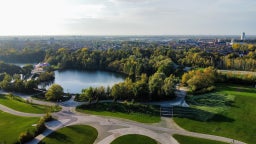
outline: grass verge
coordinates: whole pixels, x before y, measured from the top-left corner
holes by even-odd
[[[97,115],[108,116],[109,116],[127,119],[143,123],[155,123],[160,121],[159,108],[159,107],[154,106],[150,106],[141,104],[123,103],[110,103],[104,102],[106,103],[102,103],[87,105],[78,106],[77,111],[84,113]]]
[[[122,136],[121,136],[116,139],[115,140],[110,143],[112,144],[157,144],[157,141],[147,136],[135,134],[130,134]]]
[[[195,100],[197,96],[193,96],[195,101],[191,103],[189,99],[192,108],[200,113],[200,111],[206,112],[212,114],[209,118],[204,121],[199,120],[187,117],[188,118],[174,118],[175,122],[182,127],[188,130],[201,133],[205,133],[209,134],[218,135],[235,139],[251,144],[255,144],[256,134],[255,136],[256,130],[256,111],[255,107],[256,101],[256,88],[251,87],[247,86],[227,84],[219,84],[217,87],[217,91],[210,94],[216,95],[221,98],[225,98],[226,100],[217,105],[212,105],[211,100],[215,101],[214,97],[210,98],[206,95],[210,95],[209,94],[198,96],[202,98]],[[204,95],[206,99],[203,99]],[[203,100],[205,102],[199,102]],[[186,114],[183,115],[186,117]]]
[[[176,134],[172,136],[181,144],[228,144],[228,143],[217,141],[210,140],[206,139],[197,138],[188,136],[178,135]]]
[[[60,129],[46,137],[40,144],[93,144],[98,135],[98,133],[96,129],[90,126],[86,125],[75,125],[66,127]]]
[[[0,95],[0,104],[4,105],[12,109],[19,111],[28,113],[32,113],[41,114],[49,112],[56,112],[61,110],[61,107],[53,106],[52,107],[48,106],[39,105],[30,103],[24,100],[19,97],[8,94],[6,95]]]
[[[31,130],[31,131],[36,128],[31,125],[38,123],[39,118],[35,118],[23,117],[16,116],[0,111],[0,143],[3,144],[12,144],[17,142],[20,133],[27,130]]]

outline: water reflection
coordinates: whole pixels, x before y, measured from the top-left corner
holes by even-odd
[[[102,86],[106,87],[108,86],[112,86],[117,83],[124,81],[125,77],[122,75],[116,73],[103,71],[88,71],[70,70],[66,70],[64,71],[55,71],[55,78],[54,82],[48,83],[42,83],[40,86],[40,88],[47,88],[53,83],[60,84],[63,88],[65,92],[74,93],[81,93],[81,90],[85,88],[92,87],[97,87]]]

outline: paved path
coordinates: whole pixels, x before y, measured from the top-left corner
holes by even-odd
[[[118,137],[123,135],[130,134],[140,134],[148,136],[154,139],[163,144],[179,144],[171,135],[176,134],[184,135],[202,138],[208,138],[206,139],[221,141],[229,143],[233,141],[233,139],[226,138],[224,137],[204,134],[192,132],[187,131],[181,128],[177,125],[169,118],[162,118],[162,122],[155,124],[145,124],[132,121],[124,119],[108,117],[101,116],[89,115],[81,113],[75,111],[75,107],[80,103],[72,102],[74,98],[73,96],[72,99],[66,102],[58,103],[62,108],[62,111],[51,114],[58,119],[57,120],[46,123],[47,129],[45,132],[39,135],[34,139],[27,144],[36,144],[48,135],[57,130],[66,126],[80,124],[90,125],[96,128],[98,132],[98,137],[94,143],[101,144],[108,144]],[[1,105],[0,106],[0,110],[16,115],[21,116],[43,116],[40,114],[31,114],[19,112],[16,111]],[[245,143],[238,141],[234,141],[238,144],[245,144]],[[39,102],[41,104],[46,102]],[[53,103],[47,103],[50,104],[55,104]],[[34,101],[38,102],[38,100]]]
[[[19,116],[30,117],[40,117],[46,114],[38,114],[26,113],[17,111],[5,106],[0,104],[0,110],[5,112],[8,113]]]

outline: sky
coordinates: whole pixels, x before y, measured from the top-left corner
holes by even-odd
[[[256,35],[256,0],[0,0],[0,35],[240,35],[243,31],[248,35]]]

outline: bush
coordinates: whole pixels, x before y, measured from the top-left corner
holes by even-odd
[[[131,103],[127,102],[123,103],[106,103],[108,102],[104,103],[85,105],[78,106],[78,108],[85,109],[93,109],[99,111],[108,111],[113,112],[130,113],[144,113],[152,115],[159,115],[159,107],[157,106],[147,105],[136,103]]]
[[[22,144],[27,142],[31,140],[36,136],[42,133],[46,130],[45,122],[47,122],[53,119],[51,115],[48,112],[43,118],[42,116],[37,124],[35,129],[32,133],[27,130],[27,131],[21,133],[18,139],[19,143],[23,143]]]
[[[24,143],[29,141],[33,139],[34,136],[28,131],[24,132],[23,132],[20,134],[18,139],[19,143],[23,144]]]
[[[45,122],[49,122],[49,121],[53,120],[53,117],[48,113],[43,117]]]
[[[202,94],[214,91],[216,88],[215,86],[209,86],[211,87],[204,88],[200,90],[192,92],[194,94]]]

